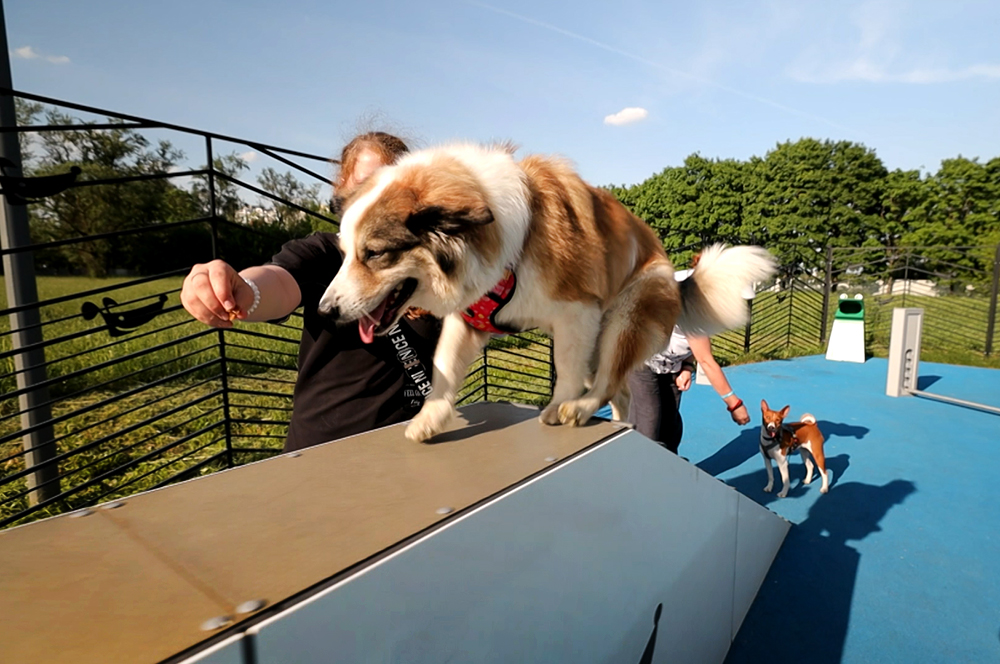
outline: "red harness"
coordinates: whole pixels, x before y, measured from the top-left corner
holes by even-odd
[[[502,279],[488,292],[461,314],[467,323],[478,330],[501,335],[513,333],[517,330],[503,328],[495,320],[495,315],[512,299],[516,285],[516,276],[512,268],[507,268]]]

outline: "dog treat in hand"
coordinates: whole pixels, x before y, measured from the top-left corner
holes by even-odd
[[[238,316],[239,312],[239,308],[234,308],[234,309],[228,312],[229,321],[231,322],[235,320]]]

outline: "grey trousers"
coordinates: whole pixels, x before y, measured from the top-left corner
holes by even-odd
[[[677,388],[675,380],[677,373],[657,374],[644,365],[631,373],[628,380],[631,397],[628,421],[634,425],[637,431],[676,454],[682,437],[683,425],[679,409],[682,392]]]

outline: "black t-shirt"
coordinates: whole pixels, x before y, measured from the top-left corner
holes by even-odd
[[[297,282],[302,295],[303,330],[298,359],[298,372],[293,401],[293,411],[284,451],[300,449],[413,418],[422,405],[422,397],[412,377],[421,378],[419,365],[414,366],[411,350],[415,350],[429,382],[434,351],[440,331],[440,321],[433,319],[402,319],[399,324],[402,335],[377,336],[371,345],[362,343],[357,323],[338,326],[320,316],[317,311],[319,300],[343,263],[335,233],[316,233],[306,238],[287,242],[270,262],[287,270]],[[407,371],[400,359],[410,355]]]

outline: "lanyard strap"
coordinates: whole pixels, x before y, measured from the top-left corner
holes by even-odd
[[[421,396],[425,398],[432,392],[431,376],[426,371],[415,348],[410,344],[403,330],[401,323],[397,322],[388,332],[389,341],[393,344],[397,359]]]

